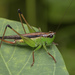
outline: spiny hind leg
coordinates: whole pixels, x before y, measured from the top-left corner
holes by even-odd
[[[33,27],[29,25],[25,18],[20,9],[18,9],[18,12],[21,23],[24,31],[26,33],[25,29],[23,25],[23,23],[21,17],[22,17],[24,21],[27,25],[30,32],[30,33],[35,32],[36,32],[33,28]]]
[[[48,54],[49,55],[52,57],[56,64],[56,61],[54,57],[49,53],[44,43],[43,46],[44,48]]]
[[[2,39],[4,40],[0,39],[1,40],[4,42],[8,43],[9,44],[15,44],[15,41],[12,41],[14,42],[9,41]]]
[[[33,61],[31,65],[31,68],[33,66],[35,61],[34,56],[34,52],[41,48],[42,45],[39,45],[32,53]]]
[[[21,9],[18,9],[18,13],[22,26],[25,33],[26,35],[26,32],[22,21],[21,14],[22,14],[20,10]]]
[[[3,40],[4,40],[4,36],[6,32],[7,28],[8,27],[20,36],[22,35],[20,34],[9,25],[6,25],[3,35],[1,41],[0,46],[0,48]]]

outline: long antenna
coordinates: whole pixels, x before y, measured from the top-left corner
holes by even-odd
[[[62,17],[56,30],[56,33],[61,24],[63,20],[65,15],[66,15],[67,11],[72,3],[73,0],[72,0],[69,5],[66,9],[66,11],[64,13],[63,17]]]

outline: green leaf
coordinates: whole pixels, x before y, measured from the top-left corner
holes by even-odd
[[[17,45],[13,45],[4,43],[2,43],[2,45],[0,49],[0,75],[69,75],[69,74],[66,68],[65,64],[61,55],[59,51],[55,45],[51,45],[47,47],[49,52],[54,56],[57,62],[56,64],[53,59],[48,55],[44,49],[45,48],[42,48],[35,52],[35,62],[33,66],[34,67],[31,67],[32,61],[32,52],[34,49],[28,46]],[[24,34],[23,29],[20,22],[13,21],[5,19],[0,19],[0,36],[2,36],[5,28],[7,24],[11,25],[12,27],[20,33],[23,34],[23,32]],[[8,27],[5,35],[14,35],[17,33],[15,33],[10,29]],[[25,24],[26,31],[29,32],[27,27]],[[37,28],[33,28],[37,31],[39,30]]]

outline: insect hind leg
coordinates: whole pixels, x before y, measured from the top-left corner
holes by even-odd
[[[9,41],[2,39],[4,40],[0,39],[1,40],[4,42],[8,43],[9,44],[15,44],[15,41],[12,41],[14,42]]]
[[[22,20],[21,15],[22,14],[20,10],[21,9],[18,9],[18,13],[22,26],[25,33],[26,33]]]
[[[33,28],[33,27],[29,25],[25,18],[20,9],[18,9],[18,12],[21,23],[25,33],[26,33],[23,25],[21,17],[22,17],[24,21],[27,25],[30,32],[30,33],[35,32],[36,32]]]
[[[7,29],[7,27],[8,27],[20,36],[22,35],[20,34],[16,31],[9,25],[6,25],[2,38],[0,46],[0,48],[3,40],[4,40],[4,36]]]

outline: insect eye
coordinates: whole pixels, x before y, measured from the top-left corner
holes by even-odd
[[[52,38],[53,36],[51,33],[48,37]]]

